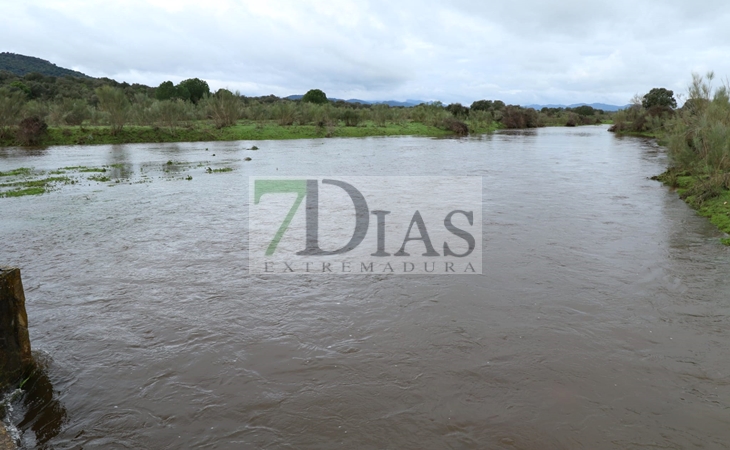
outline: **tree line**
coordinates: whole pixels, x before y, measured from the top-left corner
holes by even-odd
[[[318,89],[309,90],[299,101],[273,96],[250,97],[225,89],[211,91],[207,82],[198,78],[187,79],[175,84],[167,80],[156,87],[120,82],[106,78],[59,77],[32,73],[20,76],[0,70],[0,137],[21,132],[18,128],[23,121],[33,119],[34,129],[42,130],[48,125],[57,127],[88,125],[92,126],[107,125],[116,133],[128,125],[157,127],[171,131],[203,121],[219,128],[231,126],[239,121],[270,122],[283,126],[298,125],[313,125],[321,127],[360,126],[365,123],[381,126],[412,121],[449,130],[457,134],[485,131],[491,127],[526,128],[550,125],[575,125],[599,123],[609,117],[605,112],[586,106],[575,108],[544,108],[540,111],[507,104],[499,100],[478,100],[467,106],[456,103],[446,105],[440,102],[426,103],[413,107],[393,107],[383,104],[364,104],[329,100],[324,92]],[[24,144],[27,139],[18,137]],[[29,130],[24,135],[33,135]]]

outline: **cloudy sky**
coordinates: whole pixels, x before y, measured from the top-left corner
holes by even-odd
[[[0,50],[38,57],[93,76],[152,85],[194,77],[205,79],[214,90],[223,86],[249,96],[302,94],[311,88],[321,88],[330,97],[375,100],[437,100],[469,104],[476,99],[499,99],[512,104],[599,102],[623,105],[635,94],[643,94],[653,87],[665,87],[683,94],[693,72],[713,70],[720,79],[730,75],[730,1],[645,0],[481,1],[340,0],[336,1],[282,0],[146,0],[142,1],[92,0],[0,0]]]

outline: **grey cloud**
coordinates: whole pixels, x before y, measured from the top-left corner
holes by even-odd
[[[213,0],[207,3],[151,1],[94,3],[79,0],[67,2],[35,1],[8,4],[0,21],[0,38],[8,51],[36,56],[95,75],[155,85],[163,81],[197,77],[208,79],[212,86],[238,89],[246,95],[302,93],[315,86],[333,96],[371,99],[412,98],[468,103],[479,98],[500,98],[509,103],[557,103],[590,102],[625,103],[634,95],[660,85],[682,92],[694,71],[714,69],[719,76],[730,75],[730,32],[726,25],[730,16],[730,5],[717,1],[547,1],[491,2],[461,0],[449,2],[426,1],[314,2],[241,2]]]

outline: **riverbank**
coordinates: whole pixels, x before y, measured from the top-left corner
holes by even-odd
[[[671,168],[663,173],[652,178],[662,182],[677,192],[680,198],[693,208],[702,216],[706,217],[723,232],[730,234],[730,190],[725,189],[717,190],[717,184],[707,176],[701,177],[693,175],[675,168]],[[730,246],[730,237],[721,239],[724,245]]]
[[[279,125],[274,121],[240,121],[231,127],[217,128],[210,121],[196,121],[184,126],[175,127],[139,126],[126,126],[116,133],[108,126],[68,126],[50,127],[38,144],[42,146],[145,143],[184,142],[254,140],[278,140],[339,137],[402,136],[443,137],[454,136],[452,131],[418,122],[409,121],[400,124],[392,123],[380,126],[371,121],[365,122],[357,126],[346,126],[342,124],[334,126],[296,125],[285,126]],[[0,146],[19,146],[20,142],[12,134],[0,138]],[[480,134],[494,131],[499,128],[495,122],[482,128],[471,131]]]

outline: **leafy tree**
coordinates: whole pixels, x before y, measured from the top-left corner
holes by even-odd
[[[301,101],[307,103],[324,104],[328,102],[327,96],[322,90],[318,89],[311,89],[302,97]]]
[[[652,88],[642,99],[642,106],[647,109],[657,106],[661,107],[674,109],[677,105],[673,95],[673,91],[662,88]]]
[[[492,109],[493,107],[493,102],[490,100],[479,100],[472,103],[470,109],[476,111],[488,111]]]
[[[178,86],[181,90],[187,91],[188,95],[187,99],[188,99],[194,103],[197,104],[199,100],[206,96],[210,95],[210,89],[208,84],[206,81],[195,78],[187,79],[179,83]]]
[[[109,86],[102,86],[95,91],[99,101],[99,108],[108,114],[110,123],[112,126],[112,133],[115,134],[122,130],[124,124],[127,122],[130,105],[129,101],[122,89]]]
[[[169,100],[173,98],[177,97],[177,89],[171,81],[165,81],[160,84],[156,90],[155,94],[155,98],[160,101],[165,100]]]
[[[582,105],[571,109],[573,112],[581,116],[592,116],[595,114],[596,110],[592,107],[588,105]]]
[[[468,117],[469,113],[469,108],[464,106],[459,103],[453,103],[448,105],[445,109],[451,113],[455,118],[463,118]]]

